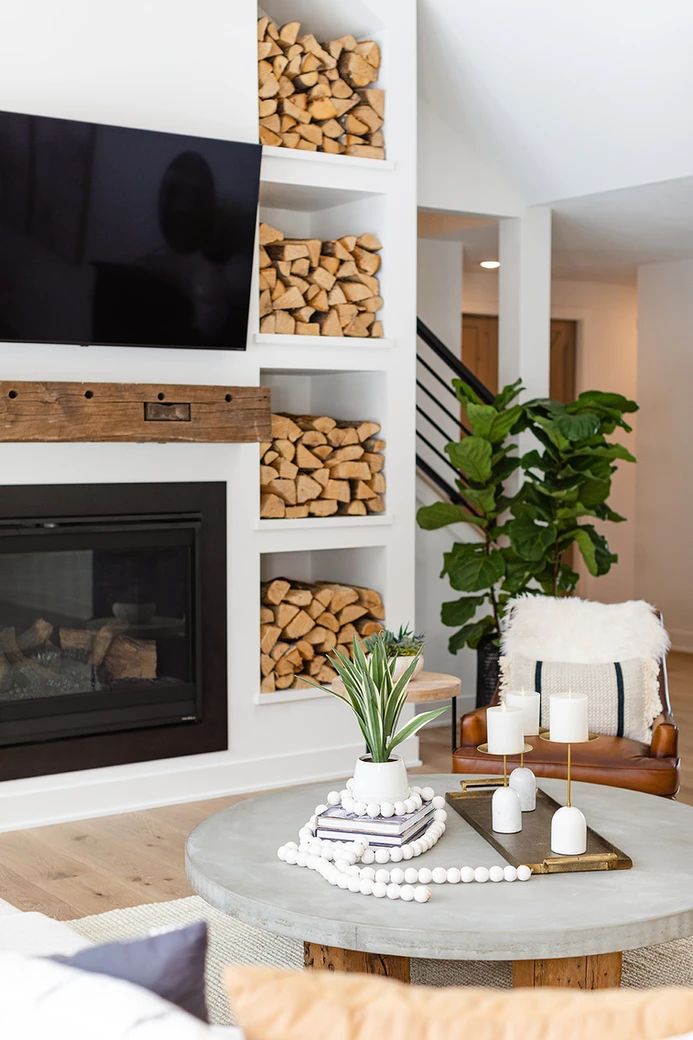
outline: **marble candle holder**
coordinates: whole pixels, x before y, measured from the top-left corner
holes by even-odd
[[[496,789],[492,797],[492,828],[494,832],[507,834],[520,832],[522,828],[522,814],[520,798],[517,792],[509,786]]]
[[[522,812],[528,812],[536,810],[536,793],[537,789],[536,778],[531,769],[522,766],[516,768],[510,773],[509,782],[509,787],[516,792],[519,798]]]
[[[560,808],[553,814],[551,828],[551,851],[559,855],[581,855],[586,852],[587,844],[587,828],[585,816],[579,809],[573,806],[568,805]]]

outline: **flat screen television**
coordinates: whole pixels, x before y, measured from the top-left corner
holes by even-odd
[[[0,340],[21,343],[105,344],[230,349],[245,349],[259,186],[261,145],[4,112],[0,112]]]

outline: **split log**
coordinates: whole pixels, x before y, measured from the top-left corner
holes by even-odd
[[[157,677],[157,646],[155,640],[141,640],[122,634],[116,636],[108,647],[103,660],[103,669],[111,680],[125,680],[129,679],[152,680]]]
[[[382,597],[376,590],[338,583],[310,583],[280,578],[276,578],[261,585],[262,619],[271,618],[271,623],[261,620],[261,649],[260,662],[261,692],[272,692],[283,689],[309,687],[308,677],[320,683],[330,683],[336,675],[326,655],[338,648],[342,652],[350,653],[354,638],[362,639],[382,629],[381,621],[384,614]]]
[[[363,337],[382,336],[382,324],[375,319],[383,304],[377,273],[381,265],[381,243],[375,234],[349,235],[330,241],[288,239],[276,228],[261,223],[260,238],[268,243],[261,247],[259,288],[260,298],[260,329],[265,332],[304,335]],[[288,438],[286,431],[282,436],[293,441],[296,437]]]
[[[384,91],[371,85],[377,80],[381,63],[379,43],[372,40],[357,40],[351,35],[321,42],[311,33],[301,33],[300,22],[293,21],[281,26],[267,16],[258,18],[258,80],[260,139],[262,143],[275,146],[323,150],[335,154],[365,154],[354,149],[365,149],[367,158],[382,159],[386,156],[382,130],[384,115]],[[347,124],[342,121],[348,112],[355,109],[359,112]]]
[[[380,431],[379,423],[368,420],[338,420],[324,416],[288,415],[279,413],[272,417],[273,439],[262,444],[260,458],[260,518],[291,519],[339,515],[360,516],[383,512],[385,507],[384,441],[375,437]]]

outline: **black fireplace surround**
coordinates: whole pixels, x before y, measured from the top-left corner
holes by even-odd
[[[227,749],[226,528],[226,483],[223,482],[4,486],[0,493],[0,780],[10,779],[209,752]]]

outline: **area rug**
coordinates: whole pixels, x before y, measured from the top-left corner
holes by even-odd
[[[233,1024],[221,983],[221,971],[226,964],[262,964],[294,969],[303,967],[303,950],[301,941],[273,935],[242,923],[215,910],[199,897],[188,897],[173,901],[143,905],[112,911],[67,922],[75,931],[96,944],[140,936],[151,930],[174,928],[204,918],[210,926],[210,943],[207,967],[207,994],[211,1020],[216,1024]],[[623,985],[630,988],[693,984],[693,938],[679,940],[626,953],[624,957]],[[412,960],[412,982],[422,985],[446,986],[451,985],[510,987],[510,964],[494,962],[466,962],[431,960]]]

